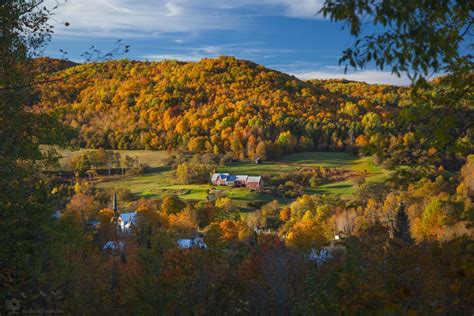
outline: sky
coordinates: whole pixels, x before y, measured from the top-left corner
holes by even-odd
[[[347,29],[342,29],[343,24],[332,22],[317,13],[322,6],[323,0],[66,0],[46,0],[47,6],[52,7],[59,1],[61,5],[55,11],[51,22],[56,27],[52,40],[45,50],[45,55],[57,58],[68,58],[77,62],[85,61],[81,55],[93,45],[104,53],[113,49],[118,38],[131,47],[129,53],[119,57],[137,60],[152,60],[175,59],[183,61],[197,61],[203,58],[224,55],[250,60],[267,67],[294,75],[301,79],[314,79],[343,78],[371,83],[397,84],[402,85],[410,83],[406,77],[399,78],[389,73],[369,68],[362,71],[349,70],[344,75],[344,68],[338,64],[342,51],[354,42]],[[59,50],[67,51],[66,55]],[[67,28],[65,22],[70,23]]]

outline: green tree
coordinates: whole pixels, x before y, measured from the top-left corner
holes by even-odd
[[[189,184],[191,180],[190,177],[190,173],[189,166],[188,162],[184,162],[181,164],[179,164],[176,170],[176,174],[177,180],[179,184]]]
[[[170,214],[176,214],[186,207],[186,204],[182,201],[176,196],[174,195],[164,196],[161,206],[161,211],[169,215]]]
[[[362,68],[373,61],[379,68],[390,67],[392,72],[399,75],[405,71],[414,80],[429,76],[433,72],[457,73],[462,72],[469,73],[472,69],[473,56],[468,52],[462,50],[462,46],[467,43],[473,23],[473,9],[471,1],[462,0],[448,1],[426,0],[417,1],[401,0],[387,0],[383,1],[371,0],[365,0],[356,2],[349,0],[326,0],[320,12],[325,16],[329,16],[332,20],[345,22],[350,30],[351,35],[357,38],[354,46],[346,49],[343,54],[340,62],[347,62],[353,67],[358,67]],[[366,23],[372,23],[375,27],[368,32],[362,27]]]
[[[383,141],[378,146],[379,153],[405,163],[422,163],[422,158],[429,157],[428,161],[443,158],[454,153],[473,151],[472,133],[474,114],[472,103],[474,67],[471,38],[474,19],[472,2],[463,0],[446,1],[430,0],[413,1],[407,0],[365,0],[355,2],[351,0],[326,0],[320,12],[332,20],[345,22],[356,40],[354,45],[344,50],[340,62],[355,68],[364,68],[374,62],[379,69],[389,68],[395,74],[400,75],[405,72],[412,81],[412,103],[404,108],[395,118],[395,127],[390,131],[400,138],[408,132],[413,132],[418,142],[413,146],[409,147],[399,142],[387,148]],[[444,73],[443,77],[430,82],[426,80],[434,73]],[[366,23],[374,24],[372,28],[363,28]]]
[[[281,146],[281,147],[285,153],[292,152],[294,148],[294,142],[295,144],[294,138],[291,133],[290,131],[285,131],[280,133],[277,139],[277,144]]]
[[[267,159],[267,154],[266,143],[264,141],[260,141],[257,146],[256,149],[256,153],[255,151],[256,156],[262,159]]]
[[[64,143],[61,135],[65,135],[53,118],[42,114],[35,114],[28,110],[33,98],[35,74],[31,59],[50,37],[51,29],[47,22],[50,12],[41,5],[43,1],[22,0],[0,2],[0,223],[0,301],[5,303],[8,298],[24,298],[22,309],[33,305],[45,282],[41,280],[49,259],[56,257],[53,253],[56,225],[51,217],[55,210],[52,206],[51,189],[46,178],[40,174],[41,166],[48,166],[55,162],[55,154],[51,151],[45,153],[40,151],[39,143]]]

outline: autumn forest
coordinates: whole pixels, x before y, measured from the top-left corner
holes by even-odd
[[[225,55],[190,61],[166,59],[158,61],[126,57],[132,47],[120,41],[108,53],[92,47],[77,60],[49,57],[44,51],[54,34],[55,11],[67,2],[48,8],[43,1],[23,0],[0,3],[0,314],[139,315],[471,315],[474,311],[474,163],[473,126],[474,118],[472,41],[473,5],[468,1],[325,1],[317,13],[329,23],[343,23],[354,41],[341,53],[340,64],[363,72],[369,66],[409,78],[409,85],[393,85],[342,79],[304,79],[246,59]],[[371,35],[364,28],[366,14],[375,27]]]

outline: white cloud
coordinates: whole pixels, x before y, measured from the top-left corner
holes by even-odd
[[[240,25],[243,18],[237,16],[218,14],[215,9],[204,10],[201,6],[189,5],[190,0],[176,1],[154,0],[69,0],[55,11],[55,19],[70,22],[70,27],[66,28],[62,23],[54,23],[57,35],[64,37],[86,36],[91,37],[114,36],[122,38],[127,37],[147,37],[151,35],[157,36],[169,33],[190,33],[206,30],[233,29]],[[47,0],[52,7],[56,0]]]
[[[158,60],[156,61],[168,59],[182,61],[198,61],[208,56],[201,55],[192,53],[194,54],[151,54],[142,56],[142,59],[149,60]]]
[[[263,16],[283,16],[306,19],[322,18],[316,14],[325,0],[157,0],[67,0],[56,12],[54,23],[57,37],[73,39],[77,37],[116,39],[166,37],[176,47],[164,47],[156,53],[152,52],[140,57],[153,60],[172,59],[187,61],[196,61],[206,57],[215,57],[221,55],[229,55],[252,60],[272,59],[279,56],[302,52],[297,49],[275,49],[262,42],[235,43],[219,45],[213,44],[191,47],[187,46],[204,31],[250,29],[254,28],[252,17]],[[343,78],[371,83],[408,84],[409,80],[405,77],[399,78],[389,73],[372,70],[354,71],[344,74],[340,67],[323,66],[327,62],[303,62],[295,61],[290,64],[282,64],[270,66],[304,79],[317,78]],[[339,58],[330,52],[320,51],[325,53],[321,58]],[[51,7],[55,5],[57,0],[46,0],[46,4]],[[71,26],[66,28],[63,21],[69,22]]]
[[[157,36],[169,33],[193,33],[208,30],[219,30],[236,29],[248,27],[249,19],[253,16],[264,16],[268,15],[287,16],[298,18],[312,18],[322,5],[322,0],[264,0],[258,1],[248,0],[113,0],[68,0],[57,9],[54,23],[56,27],[56,34],[62,37],[73,37],[82,36],[93,37],[114,36],[122,38],[127,37],[144,37],[152,35]],[[56,4],[56,0],[46,0],[46,5],[52,7]],[[70,27],[66,28],[61,21],[66,21],[70,23]]]
[[[324,1],[314,0],[301,0],[297,1],[293,0],[280,0],[282,1],[275,0],[275,2],[280,2],[285,8],[286,6],[286,11],[288,16],[297,17],[305,17],[303,18],[315,17],[320,8],[321,8]]]
[[[354,71],[352,72],[348,71],[348,73],[344,74],[343,71],[335,71],[336,69],[340,70],[340,68],[330,67],[326,67],[322,70],[314,71],[300,71],[292,72],[291,74],[303,80],[314,79],[345,79],[355,81],[363,81],[372,84],[381,84],[402,85],[406,85],[411,84],[409,80],[406,76],[398,77],[388,72],[373,70]]]
[[[279,49],[265,48],[265,43],[261,42],[240,42],[238,43],[231,43],[219,45],[185,46],[168,47],[164,50],[157,53],[146,54],[139,57],[141,59],[151,60],[174,59],[182,61],[197,61],[203,58],[208,58],[217,57],[223,55],[234,56],[237,58],[250,59],[252,60],[260,57],[265,59],[275,57],[284,52],[293,52],[293,50],[283,50]]]
[[[166,5],[165,5],[169,12],[165,15],[168,16],[177,16],[181,14],[182,12],[182,8],[176,3],[169,1],[171,2],[167,2]]]

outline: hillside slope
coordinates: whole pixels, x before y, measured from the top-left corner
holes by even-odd
[[[251,62],[230,57],[220,57],[187,63],[174,61],[144,62],[123,60],[92,64],[79,65],[59,71],[68,79],[41,87],[41,101],[34,107],[38,111],[56,112],[64,122],[78,131],[77,144],[86,147],[101,147],[119,149],[168,149],[182,146],[193,152],[210,151],[223,153],[232,151],[236,157],[253,156],[257,150],[259,155],[276,156],[296,150],[328,149],[335,150],[351,149],[355,146],[357,137],[364,133],[364,118],[371,112],[382,118],[395,110],[404,88],[361,83],[334,81],[302,81],[292,76],[266,68]]]

